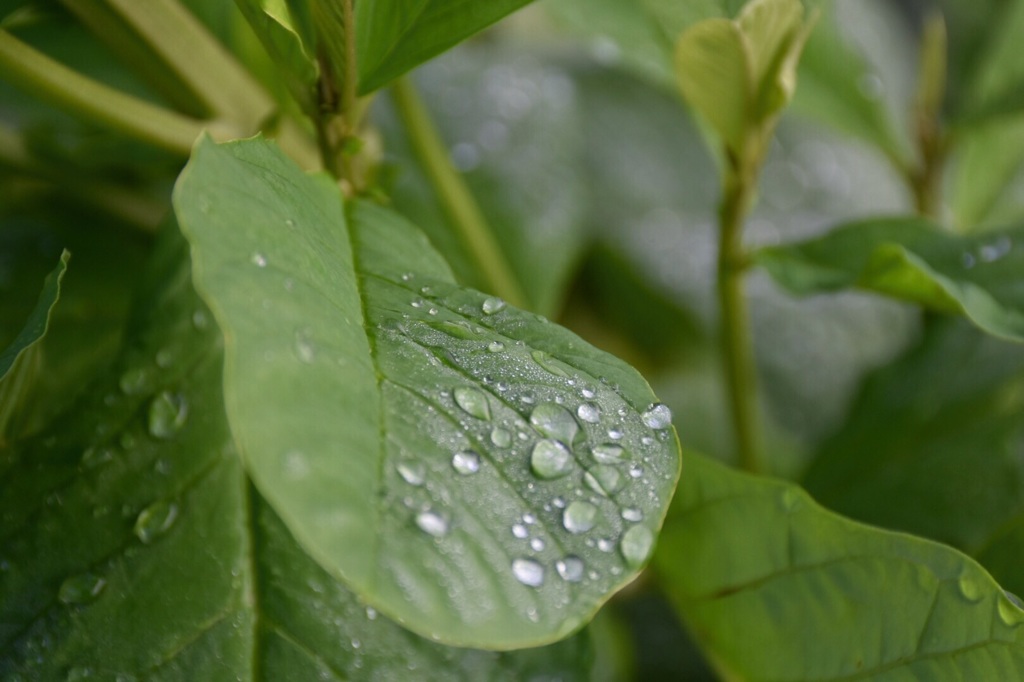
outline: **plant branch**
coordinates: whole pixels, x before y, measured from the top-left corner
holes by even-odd
[[[754,187],[753,173],[744,168],[731,167],[727,172],[719,212],[718,294],[721,318],[721,328],[727,391],[740,464],[743,469],[752,472],[763,471],[763,461],[760,419],[757,400],[757,374],[744,287],[744,277],[747,260],[742,243],[743,223],[752,203]]]
[[[417,156],[450,219],[470,253],[480,274],[490,291],[518,307],[526,307],[526,298],[517,279],[499,246],[480,209],[460,175],[451,164],[447,150],[426,109],[408,78],[403,76],[394,83],[392,91],[397,110]]]
[[[194,141],[204,129],[209,128],[213,137],[222,139],[241,136],[240,131],[223,123],[198,121],[126,94],[78,73],[43,54],[5,31],[0,30],[0,76],[58,107],[76,113],[97,123],[183,156],[188,156]]]

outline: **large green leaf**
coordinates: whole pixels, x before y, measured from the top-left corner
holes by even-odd
[[[680,613],[728,680],[904,680],[1019,679],[1024,673],[1024,614],[974,561],[949,548],[925,540],[863,526],[823,510],[795,485],[739,473],[693,454],[654,560]]]
[[[356,45],[360,92],[365,94],[373,91],[425,61],[437,55],[530,2],[530,0],[375,0],[375,2],[355,2]]]
[[[1024,348],[992,338],[958,320],[932,323],[921,345],[890,365],[870,376],[842,428],[824,443],[804,479],[808,490],[827,507],[866,522],[922,535],[954,545],[982,561],[1009,590],[1024,592],[1024,578],[1018,568],[1024,515],[1024,463],[1020,455],[1024,442],[1024,427],[1019,416],[1024,405]]]
[[[270,143],[255,140],[221,147],[202,141],[176,187],[175,210],[194,251],[196,288],[210,304],[226,337],[225,398],[231,427],[254,482],[307,551],[370,603],[415,630],[460,645],[512,648],[550,641],[576,629],[645,562],[679,473],[678,446],[664,407],[650,408],[656,399],[637,372],[545,320],[454,284],[446,265],[416,229],[394,214],[368,204],[350,204],[346,221],[337,187],[324,176],[305,176]]]
[[[939,311],[962,314],[980,328],[994,335],[1011,340],[1024,340],[1024,295],[1019,274],[1024,263],[1024,249],[1019,248],[1024,236],[1024,229],[1016,228],[974,236],[957,236],[942,232],[939,227],[921,219],[879,219],[843,226],[816,240],[764,249],[754,257],[781,284],[794,292],[804,294],[855,287],[914,302]]]
[[[229,433],[222,395],[222,341],[212,317],[192,289],[184,240],[172,229],[149,273],[125,346],[116,363],[48,432],[0,454],[0,679],[98,679],[221,680],[392,679],[519,680],[543,673],[574,680],[587,679],[588,643],[585,634],[544,649],[505,654],[448,648],[413,635],[368,607],[304,553],[246,477]]]
[[[236,4],[268,51],[275,59],[279,67],[283,70],[301,86],[311,87],[318,77],[318,66],[314,55],[315,43],[307,5],[283,0],[236,0]],[[292,11],[303,11],[307,14],[294,16]]]

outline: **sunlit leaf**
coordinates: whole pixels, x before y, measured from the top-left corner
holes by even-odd
[[[801,680],[1016,679],[1024,673],[1024,612],[1014,605],[989,575],[972,560],[947,547],[910,536],[883,531],[851,522],[821,508],[797,486],[739,473],[692,454],[671,515],[660,540],[655,564],[684,619],[728,680]]]
[[[176,189],[175,209],[195,256],[195,282],[226,333],[225,398],[232,431],[255,483],[306,550],[368,602],[418,632],[462,645],[508,648],[552,641],[575,630],[644,565],[679,472],[678,447],[666,413],[637,372],[546,320],[454,284],[447,267],[418,230],[393,213],[367,204],[349,204],[346,220],[336,185],[322,176],[305,176],[270,144],[259,140],[219,147],[206,140],[198,146]]]

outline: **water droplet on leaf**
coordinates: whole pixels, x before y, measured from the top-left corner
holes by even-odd
[[[634,508],[625,508],[621,510],[621,515],[624,520],[631,522],[639,522],[643,520],[643,513],[640,509]]]
[[[577,416],[582,420],[589,423],[597,423],[600,419],[600,410],[598,406],[590,403],[582,403],[577,410]]]
[[[512,571],[515,578],[521,583],[527,586],[534,587],[538,587],[542,585],[544,581],[544,567],[536,561],[531,559],[517,558],[512,563]]]
[[[459,407],[467,413],[474,417],[484,420],[490,420],[491,416],[490,408],[488,400],[485,394],[475,388],[467,387],[459,387],[454,390],[454,398]]]
[[[296,356],[303,363],[309,364],[314,361],[316,354],[316,348],[312,338],[312,332],[308,329],[300,329],[295,331],[295,341],[294,348]]]
[[[188,405],[186,399],[180,394],[163,391],[154,398],[150,405],[148,415],[148,430],[153,437],[164,439],[174,436],[184,425],[188,416]]]
[[[578,534],[586,532],[592,529],[595,525],[597,520],[598,510],[596,506],[588,502],[578,500],[569,504],[563,513],[563,526],[571,533]]]
[[[171,528],[178,516],[178,508],[176,504],[162,500],[154,503],[142,511],[137,518],[133,530],[134,534],[144,543],[148,544]]]
[[[481,309],[484,315],[491,315],[499,312],[506,307],[505,301],[496,297],[488,297],[482,302]]]
[[[652,429],[658,430],[667,428],[671,425],[672,417],[671,411],[666,404],[658,403],[650,406],[641,416],[645,425]]]
[[[534,538],[530,540],[530,546],[533,550],[538,552],[543,551],[546,546],[545,541],[541,538]]]
[[[626,452],[622,446],[608,443],[591,447],[591,454],[596,462],[607,465],[614,464],[619,464],[626,458]]]
[[[518,523],[512,525],[512,530],[513,536],[520,539],[524,539],[528,536],[529,532],[525,525]]]
[[[146,368],[142,367],[127,369],[121,376],[119,380],[119,386],[126,395],[137,395],[142,393],[149,389],[149,385],[150,373]]]
[[[496,353],[504,350],[504,344],[499,341],[492,341],[487,345],[487,350],[492,353]]]
[[[620,550],[627,563],[635,567],[643,563],[650,556],[654,541],[654,534],[647,526],[637,525],[630,528],[623,534],[620,544]]]
[[[610,496],[622,489],[624,483],[623,478],[618,469],[608,465],[597,465],[584,474],[584,481],[589,488],[602,495],[606,496]]]
[[[490,439],[493,444],[498,447],[506,448],[510,446],[512,442],[512,434],[504,428],[497,427],[492,430],[490,435]]]
[[[547,353],[543,351],[537,350],[531,353],[532,358],[540,367],[550,374],[560,377],[567,378],[571,375]]]
[[[548,437],[559,440],[570,446],[579,430],[579,426],[574,417],[564,408],[554,403],[542,403],[533,409],[530,416],[530,422],[539,432]]]
[[[543,479],[552,479],[562,477],[572,471],[574,464],[571,452],[561,442],[546,439],[538,442],[532,450],[530,463],[531,469],[536,476]]]
[[[106,584],[106,580],[91,573],[83,573],[83,574],[71,577],[63,581],[58,590],[58,599],[63,603],[69,605],[77,605],[86,604],[94,601],[103,590]]]
[[[470,475],[479,471],[480,465],[480,457],[475,451],[461,451],[452,456],[452,466],[459,474],[466,475]]]
[[[259,252],[254,252],[251,257],[251,262],[255,265],[260,268],[266,267],[267,263],[266,256]]]
[[[425,511],[418,514],[415,520],[418,527],[424,532],[435,537],[443,537],[448,533],[449,529],[448,521],[444,517],[437,513],[432,511]]]
[[[407,459],[399,461],[396,465],[396,470],[406,483],[415,486],[419,486],[424,483],[426,475],[426,466],[421,462]]]
[[[979,601],[983,596],[983,589],[981,584],[973,576],[967,575],[963,575],[958,580],[958,586],[961,593],[968,601],[975,602]]]
[[[558,573],[562,579],[568,582],[580,582],[584,576],[585,566],[583,560],[576,556],[571,555],[557,561],[555,565]]]

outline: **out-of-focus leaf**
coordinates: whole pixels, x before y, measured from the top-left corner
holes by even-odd
[[[972,122],[989,117],[1021,112],[1024,102],[1019,93],[1024,81],[1024,56],[1019,48],[1019,37],[1024,30],[1024,3],[1019,0],[1010,0],[1002,3],[988,15],[986,38],[972,67],[966,95],[954,112],[956,119]]]
[[[585,244],[587,211],[590,203],[585,166],[586,141],[580,131],[579,118],[582,114],[576,82],[563,61],[527,57],[501,45],[465,45],[424,67],[418,74],[424,100],[449,145],[451,158],[478,202],[530,304],[531,310],[552,318],[563,306],[569,278]],[[422,228],[453,268],[460,283],[483,289],[486,282],[471,259],[412,154],[405,135],[386,106],[379,106],[374,114],[385,137],[385,147],[398,166],[392,197],[394,207]]]
[[[810,493],[831,509],[869,523],[923,535],[953,545],[980,559],[1010,591],[1024,591],[1024,579],[1019,568],[994,557],[1019,557],[1024,501],[1024,425],[1019,417],[1024,409],[1024,350],[1019,346],[990,338],[959,320],[932,324],[921,345],[868,379],[842,428],[824,443],[803,480]]]
[[[939,227],[921,219],[881,219],[841,226],[823,237],[805,242],[763,249],[754,257],[779,283],[796,293],[805,294],[855,287],[916,303],[938,311],[963,315],[980,328],[998,337],[1019,341],[1024,340],[1024,290],[1019,273],[1024,265],[1024,228],[1016,228],[974,236],[957,236],[943,233]]]
[[[587,680],[591,656],[586,633],[547,648],[505,654],[448,648],[413,635],[361,602],[306,555],[246,477],[229,432],[222,396],[222,341],[211,315],[192,290],[186,246],[175,230],[169,233],[150,269],[126,343],[114,366],[46,433],[0,453],[0,679],[162,679],[167,680],[402,679],[412,674],[428,679],[516,681],[547,673],[569,680]]]
[[[355,2],[356,44],[359,78],[359,91],[365,94],[381,88],[390,81],[474,34],[528,3],[531,0],[375,0],[375,2]]]
[[[687,456],[687,470],[660,541],[654,564],[683,618],[727,680],[810,680],[1015,679],[1024,674],[1024,612],[1014,605],[990,576],[971,559],[944,545],[857,524],[821,508],[797,486],[738,473],[695,454]]]
[[[394,213],[366,204],[351,205],[346,220],[336,184],[325,176],[305,176],[270,143],[259,140],[220,146],[201,141],[175,189],[175,209],[195,258],[195,280],[224,330],[226,343],[225,398],[233,434],[256,485],[309,553],[371,604],[418,632],[461,645],[514,648],[560,639],[587,621],[604,601],[634,577],[645,562],[679,473],[678,445],[664,409],[635,370],[543,319],[454,284],[447,266],[418,230]]]
[[[1007,194],[1012,182],[1024,163],[1024,119],[1008,119],[964,131],[960,139],[951,196],[951,203],[957,226],[964,231],[973,231],[991,222],[993,214],[997,214],[999,201]]]

